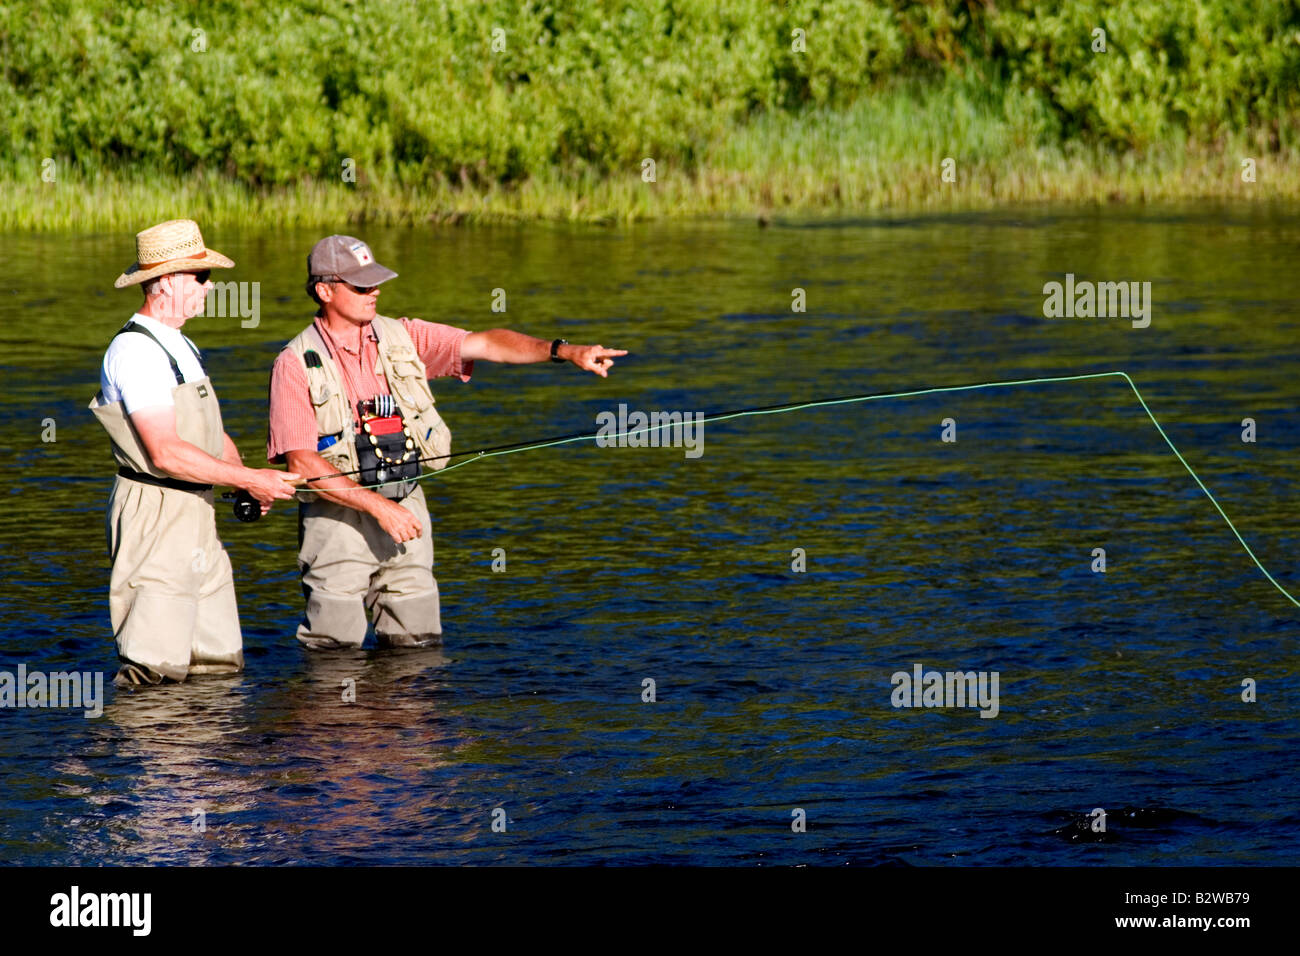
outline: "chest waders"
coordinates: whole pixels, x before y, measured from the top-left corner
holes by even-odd
[[[88,406],[109,435],[112,452],[119,468],[110,496],[106,532],[113,566],[110,584],[110,614],[120,659],[146,669],[148,680],[184,680],[188,674],[237,672],[243,668],[242,645],[230,561],[216,533],[212,486],[175,479],[155,466],[121,402],[106,403],[101,391]],[[131,322],[117,334],[136,333],[147,335],[165,352],[177,384],[172,390],[177,436],[217,459],[223,456],[225,436],[217,398],[208,376],[186,383],[174,357],[148,329]]]

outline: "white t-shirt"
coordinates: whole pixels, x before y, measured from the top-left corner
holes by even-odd
[[[153,318],[136,313],[131,320],[157,337],[158,343],[138,331],[117,335],[112,341],[105,354],[101,370],[101,389],[106,405],[121,400],[128,415],[147,407],[173,406],[172,391],[177,384],[167,357],[159,346],[159,341],[174,358],[186,382],[202,378],[205,373],[191,348],[192,344],[180,330],[172,328]]]

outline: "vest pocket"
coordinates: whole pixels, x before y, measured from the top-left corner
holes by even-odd
[[[337,434],[343,430],[345,424],[340,415],[339,408],[341,396],[336,396],[329,383],[314,376],[309,386],[310,399],[315,413],[317,425],[323,435]]]
[[[313,405],[321,405],[328,401],[332,396],[332,390],[327,382],[322,378],[313,376],[312,380],[309,384],[310,397]]]
[[[425,380],[423,368],[415,362],[407,361],[394,361],[392,365],[395,379],[389,382],[390,387],[404,403],[420,411],[433,407],[433,400]]]
[[[414,360],[400,359],[393,359],[392,364],[395,374],[400,378],[421,379],[425,377],[425,370],[421,364]]]

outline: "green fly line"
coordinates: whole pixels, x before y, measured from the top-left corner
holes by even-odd
[[[941,393],[1085,380],[1119,376],[1126,381],[1149,418],[1170,449],[1216,509],[1250,558],[1271,584],[1295,606],[1300,607],[1300,601],[1294,597],[1272,576],[1252,550],[1222,507],[1174,444],[1158,421],[1128,373],[1121,371],[1103,372],[933,387],[904,391],[859,395],[739,410],[706,415],[694,421],[700,424],[758,415],[778,414],[813,408],[880,400],[912,397]],[[584,433],[531,442],[441,456],[441,458],[466,457],[463,461],[448,465],[439,471],[423,472],[417,480],[443,474],[485,458],[591,440],[601,437],[612,440],[668,428],[681,428],[681,423],[669,422],[609,435],[598,433]],[[346,476],[354,472],[318,476],[324,478]],[[381,484],[359,486],[373,489]],[[439,459],[424,458],[422,462]]]

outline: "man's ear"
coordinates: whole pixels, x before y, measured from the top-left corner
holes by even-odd
[[[322,302],[331,302],[333,295],[332,283],[319,282],[314,285],[318,296]]]

